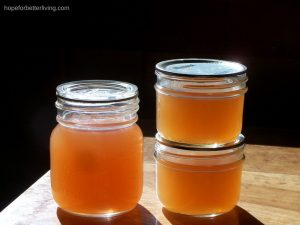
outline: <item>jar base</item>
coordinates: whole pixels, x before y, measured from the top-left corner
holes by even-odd
[[[167,144],[170,146],[174,146],[185,149],[199,149],[212,150],[216,150],[216,148],[228,148],[234,146],[240,145],[245,142],[244,141],[245,137],[241,134],[238,135],[235,139],[229,140],[225,142],[210,142],[204,143],[206,142],[200,143],[192,142],[188,140],[185,140],[167,137],[163,136],[158,130],[158,132],[155,137],[158,142]]]
[[[64,211],[64,212],[75,216],[84,217],[101,218],[106,218],[115,217],[126,213],[132,210],[132,209],[127,210],[118,212],[104,213],[95,213],[91,214],[87,213],[82,213],[74,212],[67,210],[64,209],[59,207],[60,210]]]
[[[165,207],[163,209],[168,212],[172,213],[173,214],[177,214],[179,216],[188,216],[198,218],[211,218],[219,216],[224,214],[228,212],[213,213],[199,214],[180,213],[180,212],[173,211]]]
[[[225,213],[226,212],[222,213],[215,213],[207,214],[193,215],[189,215],[191,216],[199,218],[210,218],[214,217],[219,216]]]

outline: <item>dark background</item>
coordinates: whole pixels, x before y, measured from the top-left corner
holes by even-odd
[[[155,132],[155,94],[153,86],[155,82],[154,67],[157,62],[168,59],[194,57],[223,59],[241,62],[247,66],[249,79],[245,107],[243,132],[247,138],[247,143],[273,145],[281,145],[295,147],[300,146],[299,92],[300,76],[299,70],[300,60],[300,6],[299,1],[284,0],[286,1],[266,0],[262,1],[238,0],[200,1],[196,4],[185,1],[177,2],[145,1],[116,1],[103,3],[99,6],[89,4],[81,5],[65,1],[57,2],[61,5],[71,5],[71,11],[54,13],[44,12],[1,12],[1,110],[2,120],[0,169],[1,173],[1,187],[0,210],[20,194],[49,169],[49,136],[56,123],[55,94],[55,87],[62,82],[84,79],[109,79],[126,81],[139,85],[141,101],[139,115],[139,123],[146,136],[153,136]]]

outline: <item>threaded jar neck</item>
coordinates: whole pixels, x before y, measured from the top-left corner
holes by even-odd
[[[55,104],[57,109],[57,121],[62,125],[71,128],[93,130],[105,130],[123,128],[131,125],[137,121],[137,113],[139,106],[138,90],[136,86],[132,84],[124,82],[107,80],[84,80],[82,81],[76,81],[62,84],[58,86],[56,90],[57,100]]]
[[[167,140],[163,138],[158,134],[156,134],[156,140],[155,151],[154,155],[157,160],[161,160],[178,164],[191,165],[198,166],[196,165],[204,166],[208,166],[229,164],[240,160],[244,159],[244,137],[241,133],[238,138],[233,142],[223,146],[216,147],[212,145],[207,145],[203,146],[188,144],[184,144]]]

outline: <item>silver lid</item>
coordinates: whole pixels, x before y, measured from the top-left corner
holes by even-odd
[[[192,78],[201,77],[224,77],[235,76],[240,75],[246,73],[247,68],[243,65],[235,62],[222,60],[210,59],[191,58],[189,59],[178,59],[163,61],[157,64],[156,65],[156,70],[164,74],[171,76],[175,76],[194,77]]]

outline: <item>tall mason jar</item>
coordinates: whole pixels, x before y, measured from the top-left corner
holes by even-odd
[[[56,103],[58,124],[54,129],[51,135],[50,145],[51,167],[51,186],[54,199],[62,209],[73,213],[96,216],[111,216],[126,212],[134,208],[141,197],[143,180],[143,135],[137,123],[137,112],[139,108],[138,90],[135,85],[124,82],[104,80],[82,80],[61,84],[56,88],[57,99]]]
[[[157,82],[155,86],[157,103],[157,130],[162,137],[168,140],[183,143],[201,145],[221,146],[234,141],[241,133],[243,116],[244,96],[247,90],[246,83],[247,82],[246,67],[239,63],[221,60],[203,59],[177,59],[175,60],[163,61],[157,64],[155,72],[157,76]]]
[[[228,212],[234,208],[239,200],[243,165],[245,157],[244,154],[244,136],[240,135],[235,141],[223,147],[211,148],[199,148],[194,145],[183,144],[166,140],[157,133],[156,138],[155,152],[154,154],[156,161],[156,176],[157,194],[160,201],[165,208],[172,212],[188,215],[203,217],[211,217]]]

